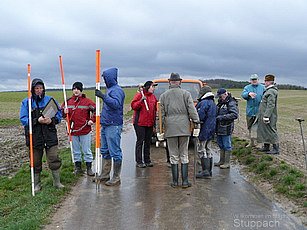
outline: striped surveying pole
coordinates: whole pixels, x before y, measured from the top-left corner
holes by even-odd
[[[143,98],[144,97],[145,97],[143,89],[144,86],[141,82],[138,87],[140,92]],[[146,98],[144,101],[145,106],[147,111],[149,110],[148,104]]]
[[[60,68],[61,78],[62,82],[63,94],[64,98],[64,102],[65,110],[68,110],[67,101],[65,86],[65,81],[63,65],[62,56],[59,56]],[[71,153],[72,162],[74,163],[73,150],[72,141],[71,130],[69,114],[68,112],[66,115],[66,122],[67,132],[68,134],[70,147]]]
[[[96,136],[95,155],[95,175],[96,189],[98,189],[98,182],[99,184],[98,176],[101,172],[102,169],[101,168],[102,157],[100,153],[100,98],[96,96],[96,127]],[[96,89],[100,90],[100,76],[101,78],[100,69],[100,50],[96,50]]]
[[[28,85],[28,109],[29,113],[28,115],[29,119],[28,123],[29,125],[29,129],[30,151],[30,159],[31,177],[31,182],[32,192],[32,196],[35,196],[34,185],[34,161],[33,146],[32,127],[32,112],[31,93],[31,76],[30,78],[31,67],[29,63],[27,72],[28,71],[27,75]]]

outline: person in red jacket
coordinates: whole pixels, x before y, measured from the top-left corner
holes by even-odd
[[[81,165],[82,157],[81,148],[84,155],[83,158],[86,163],[87,171],[87,175],[94,176],[92,168],[93,155],[91,149],[91,127],[95,121],[95,115],[96,105],[91,99],[87,98],[85,94],[82,94],[83,88],[83,84],[80,82],[75,82],[72,87],[73,96],[67,100],[67,109],[64,109],[64,103],[62,104],[63,112],[63,116],[66,116],[67,112],[69,114],[71,129],[72,140],[74,160],[75,166],[75,174],[84,174]]]
[[[153,167],[153,164],[150,159],[150,147],[153,130],[155,123],[156,114],[157,108],[157,99],[153,93],[157,84],[151,81],[147,81],[140,89],[136,94],[133,99],[131,103],[131,107],[134,111],[133,119],[133,123],[137,138],[136,143],[135,150],[136,166],[140,168]],[[144,146],[144,162],[142,156],[143,144]]]

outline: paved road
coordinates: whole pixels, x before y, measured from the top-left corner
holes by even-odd
[[[171,178],[170,170],[165,162],[165,150],[152,147],[152,158],[155,164],[153,168],[140,169],[135,167],[134,158],[134,147],[135,137],[132,127],[128,126],[123,135],[124,158],[121,187],[110,188],[103,185],[97,191],[95,183],[85,176],[55,215],[51,223],[44,229],[166,229],[295,229],[305,229],[278,207],[262,195],[239,174],[236,169],[226,170],[221,170],[215,167],[213,173],[213,178],[209,180],[201,180],[188,189],[174,189],[169,186]],[[191,163],[189,168],[191,181],[193,168]]]

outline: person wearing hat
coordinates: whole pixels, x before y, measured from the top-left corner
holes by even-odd
[[[83,89],[83,84],[80,82],[75,82],[72,86],[72,91],[73,95],[67,101],[67,109],[64,108],[64,102],[62,105],[63,116],[66,117],[67,113],[69,115],[71,128],[70,130],[72,138],[73,155],[74,159],[75,169],[74,174],[83,174],[82,165],[82,151],[83,153],[83,158],[85,162],[88,176],[94,176],[92,168],[93,155],[91,149],[91,133],[92,129],[91,126],[95,123],[96,106],[94,102],[90,99],[86,97],[86,95],[82,93]]]
[[[104,71],[103,72],[102,76],[106,85],[106,94],[102,93],[100,90],[96,89],[95,91],[95,95],[103,100],[103,105],[100,118],[101,130],[101,141],[102,145],[100,149],[102,156],[102,171],[99,177],[101,181],[106,181],[104,185],[111,186],[116,186],[120,185],[121,181],[120,177],[122,165],[122,159],[123,155],[120,143],[121,143],[121,136],[123,125],[123,114],[125,95],[123,89],[119,86],[118,81],[118,68],[111,68]],[[111,168],[113,160],[113,169],[112,178],[110,178]]]
[[[40,191],[42,187],[41,184],[42,160],[45,149],[48,165],[50,170],[51,170],[53,178],[53,185],[57,188],[64,188],[60,181],[60,174],[61,160],[59,156],[58,143],[58,139],[57,135],[56,124],[59,124],[62,118],[62,116],[59,105],[52,97],[45,94],[45,85],[42,79],[36,78],[32,80],[31,86],[31,90],[32,96],[31,95],[32,117],[32,132],[33,144],[34,166],[34,191],[36,192]],[[28,98],[25,98],[22,102],[20,110],[20,120],[25,129],[26,145],[29,146],[30,144],[29,131],[29,111]],[[47,104],[52,100],[54,100],[59,110],[56,113],[54,117],[43,116],[43,112]]]
[[[188,149],[189,139],[191,134],[190,129],[190,120],[196,123],[199,123],[199,119],[191,94],[187,91],[180,88],[181,83],[181,79],[178,73],[171,73],[169,80],[169,90],[165,91],[160,97],[160,103],[161,107],[162,119],[163,130],[166,130],[164,135],[167,141],[168,149],[169,149],[172,174],[173,180],[171,184],[172,187],[178,187],[178,169],[179,159],[181,162],[182,188],[187,188],[191,186],[188,180],[188,165],[189,161],[188,156]]]
[[[258,114],[259,107],[265,87],[264,85],[259,83],[259,79],[257,74],[252,74],[250,77],[250,84],[245,86],[241,95],[241,97],[247,101],[246,106],[246,119],[250,142],[249,143],[246,147],[255,147],[256,145],[257,125],[256,118]]]
[[[137,138],[135,148],[135,154],[136,166],[140,168],[153,167],[153,163],[151,162],[150,155],[150,151],[151,139],[153,134],[153,130],[155,123],[156,114],[157,108],[157,100],[154,94],[155,87],[157,84],[151,81],[147,81],[144,85],[139,88],[139,91],[135,95],[131,103],[131,107],[134,111],[133,118],[133,124]]]
[[[259,108],[258,128],[257,133],[257,140],[259,143],[263,143],[263,147],[259,150],[265,152],[268,154],[279,154],[279,140],[277,130],[277,106],[278,90],[275,84],[275,76],[271,74],[267,74],[264,79],[265,83],[265,89]],[[274,145],[273,146],[272,150],[270,150],[270,144]]]
[[[218,166],[222,169],[230,168],[230,156],[232,149],[231,138],[234,128],[234,120],[238,118],[238,110],[237,103],[236,99],[232,97],[231,93],[227,92],[227,90],[223,88],[219,88],[216,95],[218,99],[217,109],[216,126],[217,142],[220,149],[220,158],[219,162],[213,165]]]
[[[211,145],[212,141],[214,137],[216,124],[216,105],[214,101],[214,95],[210,86],[204,85],[200,90],[198,97],[198,102],[196,106],[196,109],[198,113],[201,125],[199,136],[199,140],[198,155],[200,162],[201,168],[196,175],[196,178],[208,178],[212,177],[213,153]]]

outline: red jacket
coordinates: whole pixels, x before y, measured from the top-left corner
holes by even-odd
[[[67,100],[67,104],[68,108],[71,127],[71,135],[76,136],[84,135],[88,134],[91,130],[91,126],[87,124],[89,120],[91,120],[95,123],[95,114],[96,106],[94,102],[90,99],[88,97],[87,99],[85,94],[81,94],[83,95],[77,97],[73,95],[72,97]],[[63,113],[63,117],[66,117],[66,114]],[[64,107],[64,102],[62,105],[62,110]]]
[[[134,111],[133,120],[133,124],[136,124],[140,126],[144,126],[149,127],[154,126],[155,122],[157,107],[157,100],[154,94],[144,91],[144,93],[149,109],[147,112],[144,101],[141,101],[142,95],[140,92],[137,92],[133,99],[131,103],[131,106]]]

